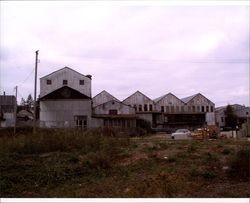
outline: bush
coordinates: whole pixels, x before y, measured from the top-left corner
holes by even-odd
[[[231,153],[231,150],[227,148],[225,148],[224,150],[223,148],[222,154],[227,155]]]
[[[249,181],[250,161],[250,150],[249,148],[245,148],[240,150],[239,150],[235,156],[234,157],[230,164],[231,168],[229,171],[229,176],[232,178],[241,179],[239,180]]]
[[[212,179],[216,177],[216,174],[212,171],[204,171],[206,172],[202,173],[203,178],[208,179]]]

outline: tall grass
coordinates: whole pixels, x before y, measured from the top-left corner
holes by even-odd
[[[129,138],[125,137],[113,137],[109,136],[110,134],[106,135],[107,132],[103,130],[98,129],[96,130],[83,131],[77,130],[41,130],[35,135],[29,133],[24,135],[14,136],[5,136],[0,138],[0,153],[8,153],[31,154],[36,154],[52,152],[58,151],[65,152],[75,150],[79,150],[83,153],[94,152],[102,150],[103,151],[109,151],[109,153],[116,153],[118,147],[126,146],[129,142]]]

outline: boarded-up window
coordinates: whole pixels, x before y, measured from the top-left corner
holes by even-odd
[[[142,105],[139,105],[139,111],[142,111]]]
[[[179,106],[176,106],[176,112],[179,112]]]
[[[184,106],[181,106],[181,112],[184,112]]]
[[[164,106],[161,106],[161,112],[164,112]]]
[[[63,80],[63,85],[67,85],[68,83],[68,81],[67,80]]]
[[[84,85],[84,80],[79,80],[79,85]]]
[[[117,115],[118,114],[117,110],[113,109],[111,109],[110,111],[109,109],[109,114],[112,115]]]
[[[195,106],[192,106],[192,111],[195,112]]]
[[[144,104],[144,111],[148,111],[148,107],[147,104]]]
[[[169,113],[169,106],[166,106],[166,112]]]
[[[171,113],[174,113],[174,106],[171,106]]]
[[[51,85],[52,83],[52,81],[48,79],[46,82],[47,82],[47,85]]]
[[[149,111],[153,111],[153,108],[151,103],[149,106]]]
[[[188,106],[188,112],[191,112],[191,106]]]

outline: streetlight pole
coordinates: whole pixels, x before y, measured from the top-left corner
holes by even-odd
[[[39,50],[38,50],[34,53],[36,53],[35,66],[35,79],[34,83],[35,81],[34,88],[34,112],[33,127],[33,134],[36,134],[36,116],[37,118],[36,111],[36,99],[37,83],[37,70],[38,58],[38,54]]]

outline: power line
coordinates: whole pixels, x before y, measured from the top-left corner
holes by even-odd
[[[18,84],[19,88],[28,80],[35,70],[35,68],[33,69],[32,70],[22,83],[19,85]]]

